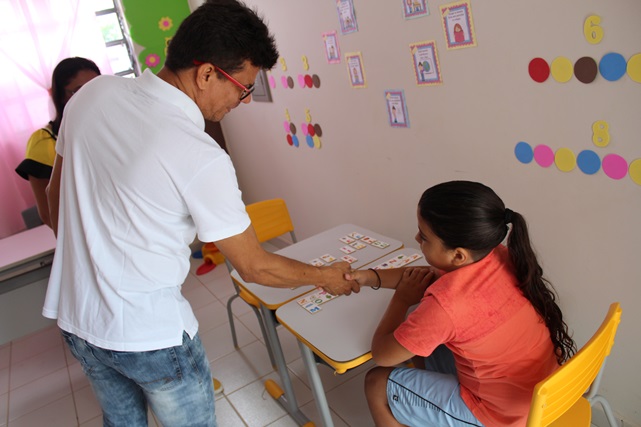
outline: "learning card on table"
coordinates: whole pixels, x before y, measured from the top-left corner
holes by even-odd
[[[400,254],[372,268],[375,269],[383,269],[398,268],[404,266],[422,258],[421,254],[416,253],[409,256],[404,254]]]
[[[380,241],[379,242],[378,240],[371,243],[372,246],[377,247],[383,249],[389,247],[389,243]]]
[[[362,249],[366,247],[367,247],[367,245],[359,241],[355,241],[350,244],[350,246],[351,246],[358,250]]]
[[[317,258],[313,259],[308,263],[314,266],[323,266],[325,264],[321,259]]]
[[[322,260],[327,263],[330,263],[336,260],[336,258],[329,254],[325,254],[320,257],[321,259]]]
[[[360,240],[364,242],[369,244],[373,244],[373,243],[378,240],[374,238],[369,236],[363,236]]]
[[[350,254],[356,251],[356,249],[350,246],[344,246],[340,248],[341,251],[347,254]]]
[[[312,314],[316,313],[321,310],[320,304],[321,305],[326,302],[338,297],[338,296],[330,294],[324,290],[321,289],[303,297],[297,300],[297,303],[306,310]]]
[[[357,261],[358,261],[358,259],[350,255],[346,255],[340,258],[342,259],[342,260],[347,262],[351,264]]]
[[[357,240],[358,240],[364,237],[364,235],[355,231],[350,233],[349,232],[349,236]]]
[[[348,236],[344,236],[338,239],[344,243],[349,244],[353,243],[355,240],[355,239]]]

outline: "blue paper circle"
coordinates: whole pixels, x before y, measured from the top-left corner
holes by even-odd
[[[606,80],[610,81],[614,81],[618,80],[626,73],[627,65],[625,58],[621,54],[617,53],[609,53],[603,56],[599,64],[599,70],[601,74]]]
[[[586,174],[591,175],[596,173],[601,167],[601,160],[597,154],[593,151],[589,150],[584,150],[579,153],[577,157],[577,164],[580,170]]]
[[[292,138],[293,144],[295,147],[299,147],[299,141],[297,135],[292,135]]]
[[[532,161],[534,156],[532,147],[528,143],[524,142],[520,142],[516,144],[514,151],[516,158],[522,163],[527,164]]]
[[[314,148],[314,141],[312,136],[308,134],[306,137],[306,140],[307,144],[310,148]]]

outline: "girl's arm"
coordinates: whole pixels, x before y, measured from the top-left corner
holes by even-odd
[[[354,270],[345,276],[347,280],[356,280],[361,287],[366,286],[377,288],[379,287],[391,289],[396,289],[400,282],[405,271],[412,270],[418,270],[435,271],[432,267],[428,266],[422,267],[409,267],[389,269],[379,270],[365,269],[367,270]],[[436,274],[433,280],[437,279]]]
[[[426,268],[409,268],[404,269],[396,287],[395,293],[374,334],[372,342],[372,355],[376,364],[380,366],[394,366],[411,358],[415,355],[401,345],[394,336],[394,332],[405,320],[409,308],[421,301],[426,289],[435,279],[433,270]]]

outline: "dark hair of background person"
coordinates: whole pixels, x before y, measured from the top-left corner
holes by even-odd
[[[62,60],[55,68],[52,75],[52,80],[51,95],[56,111],[56,116],[52,123],[52,131],[57,136],[63,115],[63,111],[66,103],[66,97],[65,88],[80,70],[90,70],[100,75],[101,73],[97,65],[92,61],[88,59],[80,57],[71,57]]]
[[[278,58],[278,53],[273,36],[257,13],[242,3],[232,0],[209,0],[200,6],[182,22],[169,44],[165,66],[174,72],[196,66],[194,61],[213,64],[228,73],[232,73],[241,69],[247,59],[252,65],[261,69],[272,69]],[[217,73],[221,79],[225,77]]]
[[[512,223],[512,229],[508,237],[507,246],[514,268],[519,288],[545,322],[554,345],[558,362],[561,364],[572,356],[576,350],[576,346],[570,335],[560,309],[556,303],[556,295],[550,283],[542,277],[543,273],[531,244],[527,225],[523,216],[516,212],[510,211],[507,215],[504,203],[493,190],[483,184],[467,181],[452,181],[433,186],[425,191],[419,201],[419,214],[448,249],[463,248],[470,250],[475,261],[482,259],[504,240],[509,230],[508,223]]]

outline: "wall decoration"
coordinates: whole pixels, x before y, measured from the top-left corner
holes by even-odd
[[[407,107],[403,90],[387,90],[385,93],[385,99],[387,108],[389,123],[391,127],[400,128],[409,128],[409,116],[407,111]]]
[[[426,0],[402,0],[403,8],[403,15],[405,19],[409,19],[416,18],[429,15],[429,9]]]
[[[326,32],[322,34],[323,42],[324,42],[325,54],[328,64],[336,64],[340,63],[341,59],[341,55],[336,30],[331,32]]]
[[[154,72],[158,72],[164,64],[166,56],[166,47],[168,42],[174,35],[179,25],[190,13],[188,2],[165,0],[161,0],[153,3],[153,8],[150,8],[150,3],[137,0],[122,0],[123,11],[129,28],[131,37],[135,47],[137,57],[142,70],[149,68]]]
[[[448,4],[440,6],[443,27],[445,33],[446,45],[448,49],[456,49],[476,46],[477,45],[472,16],[470,0],[464,0],[462,1]]]
[[[336,0],[336,4],[339,20],[342,35],[353,33],[358,31],[358,27],[357,23],[353,4],[353,0]]]
[[[366,88],[366,79],[364,69],[362,56],[361,52],[355,52],[353,53],[346,53],[345,58],[350,81],[352,88]]]
[[[421,86],[426,85],[432,85],[441,84],[442,80],[435,41],[424,41],[410,44],[410,52],[412,56],[414,74],[415,74],[417,85]]]

